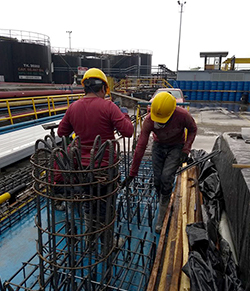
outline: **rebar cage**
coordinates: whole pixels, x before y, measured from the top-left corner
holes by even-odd
[[[33,188],[37,198],[37,212],[35,216],[35,223],[38,229],[37,252],[8,280],[3,285],[4,290],[145,290],[148,282],[156,251],[156,237],[152,235],[152,224],[155,214],[157,203],[153,187],[153,179],[151,157],[144,157],[140,169],[140,173],[131,186],[122,190],[118,187],[120,179],[126,176],[129,168],[131,152],[128,150],[130,143],[129,139],[101,142],[100,137],[97,137],[91,150],[89,165],[83,167],[81,163],[81,149],[77,138],[67,147],[64,138],[61,147],[57,146],[52,136],[46,136],[44,140],[37,140],[36,145],[36,153],[31,157],[34,183]],[[123,152],[120,151],[120,147],[123,142]]]

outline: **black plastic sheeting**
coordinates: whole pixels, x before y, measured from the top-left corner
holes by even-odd
[[[190,252],[188,261],[182,269],[186,275],[190,278],[190,290],[195,291],[201,290],[208,291],[244,291],[242,284],[238,277],[238,269],[233,259],[229,244],[220,235],[218,230],[222,212],[224,209],[224,202],[219,176],[214,164],[209,160],[199,164],[199,170],[200,174],[198,179],[200,191],[203,193],[203,222],[200,222],[187,225],[186,230],[188,236]],[[191,154],[194,161],[198,160],[208,154],[202,150],[192,150]]]
[[[221,186],[225,203],[225,208],[227,215],[229,226],[234,244],[235,250],[240,272],[239,275],[242,282],[245,287],[245,290],[250,290],[250,189],[250,169],[244,169],[234,168],[231,164],[250,164],[250,144],[245,142],[241,137],[241,134],[225,133],[218,137],[214,145],[213,150],[221,150],[220,154],[212,159],[219,174]]]

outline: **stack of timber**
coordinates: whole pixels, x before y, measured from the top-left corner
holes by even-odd
[[[157,290],[161,291],[170,290],[190,290],[190,280],[181,269],[187,263],[189,251],[188,238],[186,232],[186,225],[191,224],[195,222],[202,221],[201,205],[202,195],[199,190],[198,185],[197,173],[198,169],[194,167],[180,174],[177,179],[175,189],[171,196],[170,202],[165,217],[160,237],[156,256],[148,286],[147,291],[152,291]]]

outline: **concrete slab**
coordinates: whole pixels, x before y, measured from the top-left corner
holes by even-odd
[[[197,135],[192,147],[192,149],[200,150],[201,149],[205,150],[208,154],[209,153],[211,152],[215,142],[218,136],[216,135],[212,135],[208,136],[204,135]]]
[[[209,109],[203,110],[205,109],[190,108],[190,112],[194,118],[197,124],[198,128],[198,133],[195,140],[193,144],[193,149],[203,149],[210,153],[217,138],[217,137],[226,132],[234,132],[241,133],[241,127],[250,127],[250,119],[248,119],[249,115],[247,114],[239,114],[236,112],[232,112],[225,109],[218,108],[213,110]]]
[[[36,140],[40,139],[44,139],[45,135],[49,134],[50,132],[43,129],[42,124],[23,129],[0,135],[0,145],[1,143],[0,152],[0,169],[5,167],[32,155],[35,151],[35,144]],[[56,142],[59,142],[59,138],[56,133]],[[58,124],[60,120],[52,122]],[[45,124],[50,123],[49,121]]]

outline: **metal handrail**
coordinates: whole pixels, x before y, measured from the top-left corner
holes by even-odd
[[[25,43],[37,43],[35,44],[50,46],[50,40],[49,36],[39,33],[28,31],[21,30],[5,29],[0,29],[0,39],[8,41],[7,40],[17,41]]]
[[[6,109],[8,115],[3,117],[0,116],[0,122],[9,121],[13,125],[15,119],[25,118],[30,116],[34,116],[37,120],[41,114],[48,114],[49,116],[54,115],[61,111],[66,111],[70,104],[70,103],[83,97],[84,96],[83,92],[78,94],[53,95],[49,96],[29,97],[18,98],[4,99],[0,99],[0,108]],[[30,107],[32,111],[18,114],[13,113],[15,110],[26,109]],[[65,103],[58,106],[55,104],[59,102]],[[43,108],[39,109],[40,106],[43,106]]]
[[[147,86],[151,87],[160,85],[163,87],[170,88],[168,87],[173,87],[168,81],[162,78],[143,78],[139,79],[122,79],[117,83],[114,86],[114,90],[125,90],[129,88],[142,88],[143,86]]]

